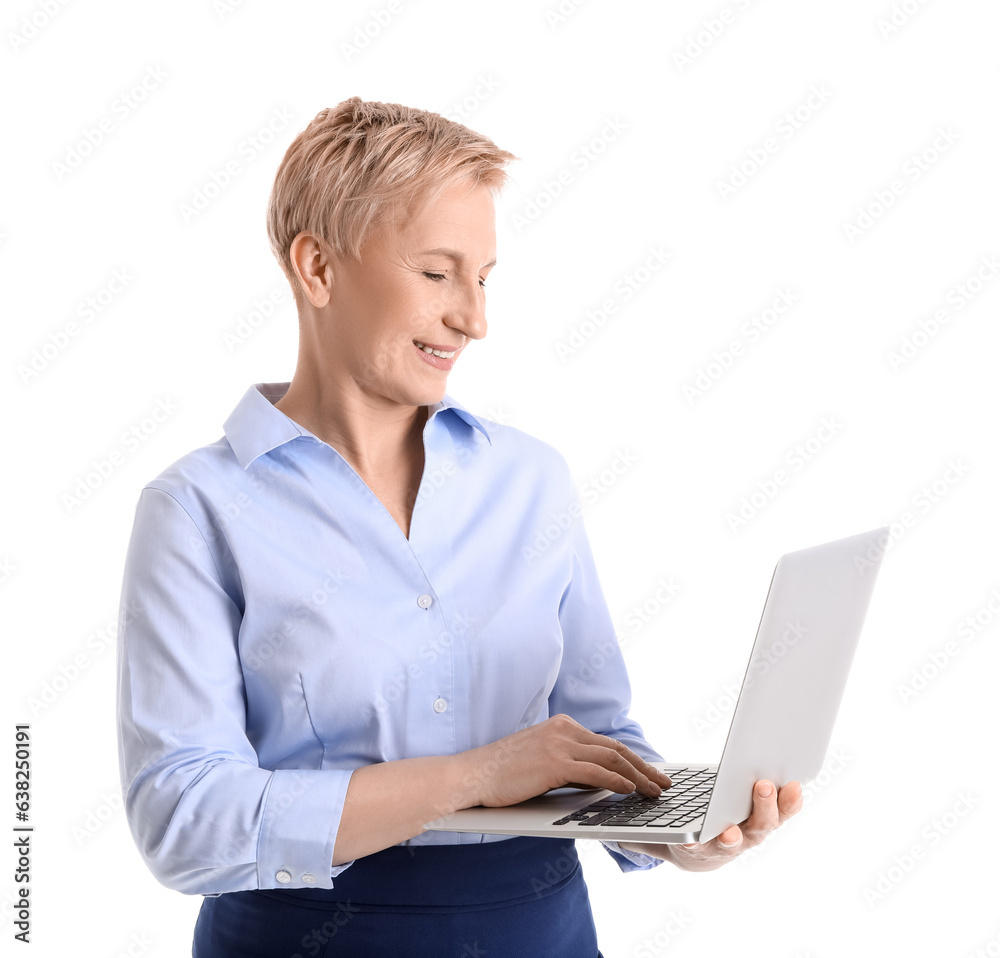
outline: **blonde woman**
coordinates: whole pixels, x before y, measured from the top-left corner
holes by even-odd
[[[446,394],[447,377],[469,343],[486,336],[485,287],[496,260],[494,202],[513,155],[461,125],[423,110],[353,98],[320,113],[290,146],[278,170],[266,216],[270,242],[297,298],[300,346],[292,381],[251,386],[226,421],[221,439],[186,455],[146,485],[139,498],[123,583],[119,699],[121,773],[130,828],[151,871],[169,888],[205,896],[194,935],[197,958],[314,955],[478,955],[592,958],[600,954],[587,892],[572,840],[425,832],[421,824],[459,807],[510,804],[570,783],[657,795],[670,781],[646,763],[661,760],[629,713],[629,686],[565,461],[550,445],[472,414]],[[798,783],[755,795],[752,817],[701,847],[605,845],[623,871],[650,869],[666,857],[685,869],[714,868],[761,839],[802,804]],[[581,679],[581,669],[598,648],[615,650],[595,676]],[[532,549],[540,532],[555,527],[546,550]]]

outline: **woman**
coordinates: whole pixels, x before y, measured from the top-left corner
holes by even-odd
[[[224,426],[224,437],[181,458],[141,491],[126,563],[120,634],[119,726],[122,779],[130,828],[151,870],[168,887],[205,896],[195,933],[194,955],[506,955],[591,956],[599,954],[587,893],[572,841],[423,831],[422,824],[461,806],[510,804],[569,783],[656,794],[670,781],[646,762],[660,759],[628,714],[629,687],[565,462],[550,445],[475,416],[445,394],[447,375],[468,343],[486,335],[484,285],[496,259],[493,199],[514,156],[465,127],[425,111],[352,99],[319,114],[290,146],[279,168],[268,208],[269,241],[296,295],[301,345],[292,382],[251,386]],[[605,845],[623,870],[649,869],[667,855],[683,867],[715,867],[738,851],[743,832],[734,825],[713,842],[690,848]],[[779,822],[777,797],[756,797],[746,828],[753,844]],[[781,818],[798,809],[798,785],[782,788]],[[609,661],[593,678],[585,665],[599,647]]]

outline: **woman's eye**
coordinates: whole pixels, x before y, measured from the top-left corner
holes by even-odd
[[[426,271],[422,274],[426,277],[433,280],[440,280],[445,278],[444,274],[435,273]]]
[[[481,279],[480,279],[479,283],[481,287],[485,289],[486,287],[486,281]]]

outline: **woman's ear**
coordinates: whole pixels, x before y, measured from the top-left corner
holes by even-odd
[[[299,281],[304,295],[315,308],[322,308],[330,301],[334,279],[333,274],[332,251],[324,241],[311,232],[303,231],[296,235],[291,244],[289,250],[292,267]]]

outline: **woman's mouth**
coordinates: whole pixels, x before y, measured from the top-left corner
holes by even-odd
[[[457,349],[448,350],[444,348],[425,344],[418,341],[414,341],[415,345],[426,353],[431,354],[444,359],[452,359],[458,351]]]
[[[458,353],[461,351],[461,347],[449,348],[445,347],[441,344],[426,344],[420,341],[413,341],[419,352],[419,356],[426,363],[442,371],[450,371],[456,361]]]

